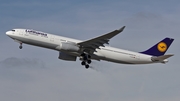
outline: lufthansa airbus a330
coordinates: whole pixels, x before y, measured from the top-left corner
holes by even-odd
[[[103,60],[117,63],[128,64],[140,64],[161,63],[165,63],[169,61],[166,59],[174,55],[172,54],[164,55],[168,49],[171,44],[174,40],[173,38],[165,38],[147,50],[142,52],[134,52],[126,50],[116,48],[105,45],[105,44],[109,44],[110,39],[120,33],[124,30],[125,26],[123,26],[123,27],[117,30],[115,30],[109,33],[102,35],[98,37],[94,38],[84,41],[74,39],[55,35],[46,33],[45,32],[37,31],[30,29],[12,29],[11,31],[7,31],[6,34],[8,36],[20,44],[19,48],[22,49],[22,45],[23,43],[55,50],[59,52],[59,59],[70,61],[76,61],[76,60],[78,56],[81,61],[81,65],[83,65],[87,68],[89,68],[89,64],[91,64],[91,59],[98,60],[98,61]]]

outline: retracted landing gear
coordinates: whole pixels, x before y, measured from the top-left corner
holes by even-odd
[[[81,65],[84,65],[87,70],[89,67],[90,62],[91,64],[91,56],[85,53],[84,53],[82,54],[81,55],[80,60],[82,60]]]

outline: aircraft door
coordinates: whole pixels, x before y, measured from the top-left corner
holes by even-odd
[[[29,35],[25,29],[25,31],[24,34],[25,32],[24,36],[26,37],[30,36]]]
[[[138,55],[130,55],[131,58],[138,59],[139,61],[140,57],[139,55]]]
[[[24,35],[22,31],[20,31],[18,32],[20,36],[23,36]]]
[[[52,34],[50,37],[50,41],[53,42],[54,42],[54,36]]]
[[[140,56],[138,55],[136,55],[135,58],[139,60],[140,60]]]

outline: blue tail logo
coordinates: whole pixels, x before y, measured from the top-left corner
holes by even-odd
[[[175,39],[170,38],[166,38],[164,39],[149,49],[143,52],[139,52],[141,53],[154,56],[160,56],[164,55],[174,40]]]

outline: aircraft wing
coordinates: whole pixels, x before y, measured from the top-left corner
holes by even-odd
[[[76,44],[80,45],[80,47],[85,49],[86,50],[90,50],[88,51],[94,52],[97,48],[98,50],[100,46],[103,46],[104,48],[104,44],[110,44],[108,43],[110,39],[124,30],[125,26],[124,26],[118,30],[115,30],[111,32],[100,36],[89,40],[78,43]]]

